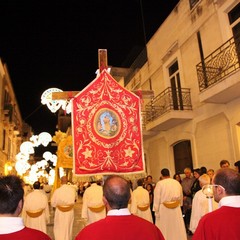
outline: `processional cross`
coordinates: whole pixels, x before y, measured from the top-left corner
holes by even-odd
[[[76,175],[88,175],[120,173],[126,174],[133,173],[140,173],[145,171],[145,165],[142,142],[141,119],[141,97],[153,97],[153,91],[139,91],[130,92],[116,82],[108,72],[107,53],[107,49],[101,49],[98,51],[99,73],[97,78],[92,81],[86,88],[81,91],[61,92],[52,92],[52,100],[72,100],[72,124],[74,169]]]
[[[106,70],[108,69],[108,65],[107,50],[105,49],[99,49],[98,52],[98,70],[100,74],[105,68]],[[65,91],[63,92],[53,92],[52,95],[52,100],[67,100],[72,98],[78,94],[80,92],[78,91]],[[136,91],[131,91],[140,97],[143,98],[152,98],[154,93],[153,92],[152,90],[134,90]]]

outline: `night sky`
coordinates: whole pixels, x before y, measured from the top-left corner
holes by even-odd
[[[52,134],[56,131],[57,115],[50,112],[47,107],[41,104],[41,94],[50,87],[56,87],[66,91],[79,91],[86,87],[95,77],[95,72],[98,67],[98,49],[108,49],[108,65],[116,67],[130,67],[131,55],[134,59],[171,11],[180,0],[126,0],[116,1],[112,0],[62,1],[58,0],[38,1],[34,0],[28,1],[14,1],[8,0],[0,2],[0,59],[7,64],[9,72],[23,119],[32,126],[35,134],[47,131]]]

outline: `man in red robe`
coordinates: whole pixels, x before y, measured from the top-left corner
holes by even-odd
[[[217,171],[217,172],[213,178],[213,193],[215,201],[219,203],[219,209],[207,214],[202,217],[194,234],[192,239],[195,240],[215,240],[213,239],[224,240],[229,239],[234,240],[238,240],[240,237],[240,230],[239,226],[240,220],[240,176],[238,172],[232,169],[228,168],[224,168]]]
[[[46,234],[38,230],[29,228],[24,226],[23,219],[18,215],[21,213],[23,205],[23,197],[24,193],[22,180],[18,176],[8,176],[0,177],[0,240],[10,240],[14,239],[21,240],[31,239],[38,240],[51,240],[51,238]]]
[[[114,175],[107,178],[103,187],[103,200],[105,204],[107,211],[107,217],[104,219],[98,221],[87,226],[83,230],[82,229],[74,240],[99,240],[108,239],[121,240],[125,239],[132,240],[138,239],[139,240],[164,240],[163,236],[159,229],[153,224],[148,221],[137,216],[131,214],[128,209],[128,204],[131,195],[130,190],[130,186],[127,180],[119,176]]]

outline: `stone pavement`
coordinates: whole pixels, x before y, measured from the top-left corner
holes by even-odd
[[[74,216],[73,233],[73,240],[74,240],[79,231],[84,227],[84,222],[82,218],[81,220],[81,215],[82,199],[83,198],[79,197],[77,202],[76,203],[74,207]],[[51,216],[50,218],[50,222],[47,226],[47,232],[50,237],[54,240],[53,228],[54,218],[54,211],[52,207],[50,207],[50,212]],[[191,236],[188,236],[188,240],[190,240],[192,239]]]

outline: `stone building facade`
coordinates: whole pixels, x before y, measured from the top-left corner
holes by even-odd
[[[155,96],[150,99],[144,99],[142,110],[145,158],[147,169],[147,173],[152,175],[155,180],[159,179],[161,169],[166,167],[171,170],[172,175],[176,172],[182,173],[185,166],[193,168],[204,166],[215,170],[219,168],[219,163],[223,158],[228,160],[233,168],[234,162],[240,159],[240,4],[238,0],[180,0],[177,5],[148,42],[145,51],[146,61],[141,65],[143,53],[134,63],[126,75],[120,80],[128,90],[153,90]]]

